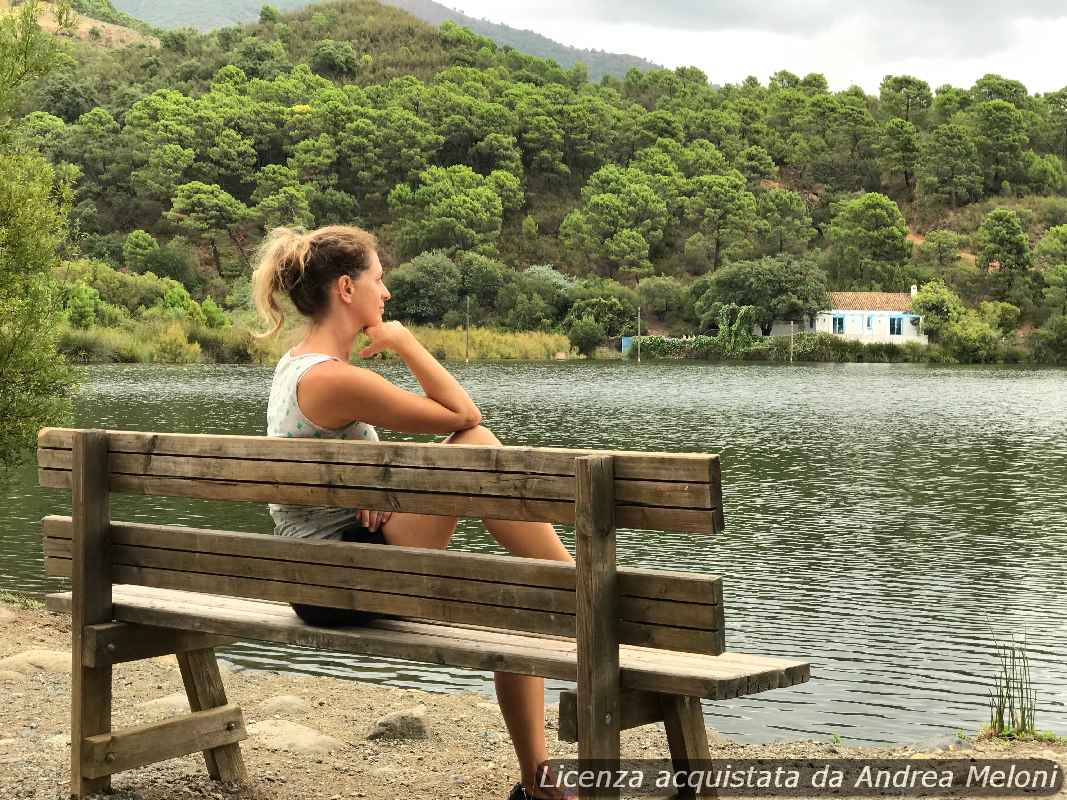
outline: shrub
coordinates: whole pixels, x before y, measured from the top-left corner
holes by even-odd
[[[201,347],[197,342],[189,342],[181,323],[175,322],[162,330],[156,337],[152,351],[152,361],[157,363],[180,364],[197,363],[201,358]]]
[[[247,329],[232,326],[224,327],[213,327],[202,325],[192,325],[187,332],[188,339],[200,348],[201,353],[210,361],[216,363],[252,363],[256,361],[255,340]]]
[[[128,234],[122,248],[123,265],[131,271],[139,273],[145,271],[145,259],[151,254],[158,250],[159,246],[155,239],[148,233],[142,230],[134,230]]]
[[[100,302],[100,293],[80,280],[67,288],[65,302],[65,309],[70,323],[76,328],[90,328],[96,321],[96,314],[97,306]]]
[[[144,363],[152,360],[151,347],[140,337],[121,329],[105,328],[78,329],[67,328],[61,332],[57,349],[71,361],[87,363]]]
[[[591,358],[596,348],[605,338],[605,330],[602,324],[596,320],[591,313],[587,313],[579,319],[572,321],[568,330],[568,337],[572,345],[583,355]]]
[[[228,321],[224,313],[211,297],[207,297],[200,305],[203,316],[208,327],[213,328],[220,328],[225,327]]]

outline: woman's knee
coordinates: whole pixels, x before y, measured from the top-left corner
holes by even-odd
[[[444,443],[459,444],[478,444],[492,446],[500,446],[501,442],[490,429],[484,426],[480,425],[475,427],[456,432],[449,436]]]

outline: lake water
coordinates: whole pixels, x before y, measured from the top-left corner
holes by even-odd
[[[996,668],[995,638],[1026,636],[1038,696],[1037,726],[1067,733],[1067,371],[1005,368],[948,368],[902,365],[726,366],[697,363],[498,363],[451,365],[502,440],[511,444],[721,453],[728,529],[718,536],[619,532],[619,563],[722,574],[731,650],[810,658],[814,677],[809,684],[722,703],[704,703],[709,724],[727,735],[750,741],[838,735],[856,743],[929,742],[976,730],[987,720],[987,696]],[[76,405],[76,426],[118,429],[261,434],[271,371],[259,366],[122,366],[90,367]],[[328,674],[395,685],[492,693],[488,675],[421,664],[248,643],[225,650],[224,657],[238,666]],[[28,465],[0,495],[0,588],[41,592],[63,588],[64,582],[43,577],[39,517],[69,507],[65,492],[37,489],[35,471]],[[115,496],[113,517],[267,532],[270,520],[261,506]],[[453,547],[499,552],[478,522],[463,523]],[[388,377],[411,386],[401,366],[385,364]]]

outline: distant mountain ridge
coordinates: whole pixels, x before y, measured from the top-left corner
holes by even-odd
[[[631,68],[642,70],[661,68],[659,65],[637,56],[576,48],[564,45],[533,31],[516,29],[505,25],[471,17],[432,0],[380,0],[386,4],[401,9],[426,22],[438,26],[447,20],[462,26],[501,45],[509,46],[524,53],[553,60],[566,69],[581,61],[588,67],[590,80],[597,81],[606,74],[621,78]]]
[[[629,69],[649,70],[660,66],[637,56],[568,47],[533,31],[518,29],[468,16],[431,0],[381,0],[385,4],[400,9],[423,21],[436,26],[449,20],[493,41],[531,55],[551,59],[567,69],[580,61],[587,66],[590,79],[596,81],[606,75],[622,78]],[[111,4],[119,11],[160,28],[190,27],[203,30],[256,21],[265,0],[170,0],[164,3],[157,0],[112,0]],[[298,10],[315,4],[306,0],[270,0],[269,4],[283,12]]]

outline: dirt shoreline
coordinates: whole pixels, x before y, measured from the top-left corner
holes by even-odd
[[[246,787],[226,787],[209,780],[199,753],[115,776],[113,797],[149,800],[291,800],[361,798],[368,800],[397,800],[401,798],[504,798],[517,773],[517,765],[497,705],[480,695],[439,694],[330,678],[223,669],[229,700],[242,706],[251,737],[241,745],[252,782]],[[70,628],[67,616],[0,605],[0,799],[5,800],[59,800],[68,797],[69,764]],[[942,747],[919,750],[912,747],[862,748],[824,742],[800,741],[758,745],[731,742],[710,732],[713,758],[957,757],[1035,757],[1055,759],[1067,772],[1067,745],[1036,743],[1012,744],[993,741],[946,742]],[[159,720],[186,711],[180,676],[173,656],[115,666],[113,725],[118,728]],[[386,715],[424,705],[428,739],[367,740],[370,725]],[[623,758],[662,758],[668,755],[662,727],[648,726],[623,733]],[[576,746],[556,740],[555,709],[549,709],[548,738],[552,757],[576,756]]]

